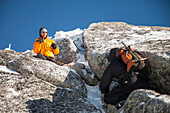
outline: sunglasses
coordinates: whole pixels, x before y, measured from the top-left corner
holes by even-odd
[[[44,33],[48,33],[46,32],[41,32]]]

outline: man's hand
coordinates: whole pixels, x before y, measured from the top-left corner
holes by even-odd
[[[58,48],[56,47],[58,46],[54,43],[52,43],[51,47],[54,49]]]
[[[40,43],[44,42],[44,38],[42,37],[40,37],[39,40]]]

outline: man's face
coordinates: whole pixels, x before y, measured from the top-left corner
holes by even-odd
[[[44,39],[45,38],[47,37],[47,32],[42,32],[41,35]]]

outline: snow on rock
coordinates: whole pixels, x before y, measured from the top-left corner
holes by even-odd
[[[55,57],[57,61],[68,64],[69,63],[77,61],[79,59],[79,55],[80,51],[82,52],[84,51],[82,37],[83,30],[79,29],[77,29],[75,30],[66,32],[60,31],[55,33],[57,34],[53,35],[55,36],[52,40],[56,41],[56,42],[58,46],[60,51],[59,55],[55,55],[57,56]]]
[[[87,89],[87,98],[92,104],[96,106],[96,108],[100,109],[102,112],[103,113],[104,113],[104,110],[102,106],[103,104],[101,101],[101,93],[100,93],[98,85],[97,86],[93,86],[85,85]]]
[[[32,51],[34,50],[26,50],[26,51],[22,53],[29,56],[36,56],[36,54]]]
[[[19,74],[19,73],[10,69],[5,66],[1,66],[0,64],[0,71],[2,72],[14,74]]]
[[[52,39],[59,45],[59,48],[61,52],[60,54],[56,56],[56,60],[61,62],[65,62],[69,59],[74,59],[69,61],[71,62],[66,62],[68,63],[75,62],[71,68],[76,70],[76,71],[88,85],[95,85],[97,84],[99,80],[95,77],[93,71],[92,73],[88,63],[85,59],[84,56],[85,50],[83,42],[82,37],[84,31],[78,28],[72,31],[65,32],[61,31],[57,32],[56,31],[55,38]],[[65,44],[65,42],[69,42],[72,44]],[[75,52],[68,53],[68,51],[72,51],[72,50]],[[70,45],[73,47],[68,47],[68,45]],[[74,60],[75,58],[76,60],[76,61]],[[75,56],[76,54],[76,58]],[[77,49],[74,49],[75,48]]]
[[[8,48],[3,49],[5,50],[11,50],[11,43],[10,43]]]
[[[66,32],[62,31],[56,32],[57,33],[53,36],[56,36],[52,39],[57,42],[58,41],[62,40],[63,38],[67,38],[71,39],[76,46],[79,50],[84,51],[82,37],[82,33],[83,35],[84,30],[82,30],[78,28],[76,29],[75,30]]]

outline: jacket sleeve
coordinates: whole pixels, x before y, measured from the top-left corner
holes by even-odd
[[[54,56],[55,55],[59,54],[59,51],[58,46],[56,49],[53,49]],[[56,44],[54,40],[53,43],[55,43]]]
[[[103,94],[109,93],[109,88],[113,78],[112,66],[110,65],[108,65],[108,66],[104,72],[103,75],[100,80],[100,85],[99,86],[101,93],[105,93]]]
[[[33,49],[34,53],[38,54],[39,52],[40,54],[41,44],[40,43],[36,41],[35,43],[34,41]]]

